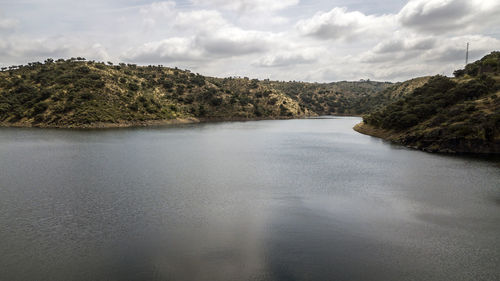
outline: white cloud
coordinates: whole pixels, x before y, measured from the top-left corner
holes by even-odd
[[[236,56],[243,56],[254,53],[264,52],[268,45],[265,37],[260,32],[250,31],[246,31],[236,28],[227,28],[220,32],[212,33],[200,33],[190,37],[175,37],[166,39],[159,41],[149,42],[135,48],[130,49],[123,54],[122,58],[127,60],[141,62],[146,62],[150,63],[155,62],[174,62],[193,61],[204,62],[210,59],[225,58]]]
[[[469,30],[470,31],[484,28],[487,25],[494,23],[500,23],[500,1],[496,0],[411,0],[403,7],[397,16],[399,21],[403,26],[415,29],[419,31],[431,33],[440,33]]]
[[[465,42],[471,42],[469,55],[472,59],[476,59],[494,50],[500,50],[500,40],[488,36],[478,35],[466,35],[440,39],[435,48],[430,49],[422,54],[421,61],[431,64],[434,63],[450,63],[457,62],[463,63],[465,56]]]
[[[491,37],[479,35],[471,35],[439,38],[422,35],[409,35],[405,33],[397,33],[392,37],[381,42],[371,49],[353,58],[353,60],[359,63],[361,68],[365,67],[375,70],[370,75],[376,78],[403,79],[418,76],[440,74],[450,75],[453,70],[463,67],[465,56],[465,42],[472,42],[470,54],[471,60],[477,59],[494,50],[500,49],[500,40]]]
[[[154,42],[149,42],[135,48],[133,48],[124,53],[122,57],[128,61],[133,61],[145,63],[175,62],[203,60],[203,50],[201,50],[196,46],[194,38],[185,38],[176,37]]]
[[[18,21],[13,19],[7,18],[0,18],[0,30],[9,30],[14,28],[18,25]]]
[[[262,0],[171,0],[138,5],[136,0],[112,1],[89,0],[76,4],[70,1],[46,0],[37,2],[36,12],[31,12],[25,4],[5,3],[0,14],[0,64],[19,64],[47,58],[84,56],[90,59],[134,62],[141,64],[166,64],[191,69],[204,74],[216,76],[243,76],[289,80],[325,81],[366,78],[382,80],[401,80],[420,75],[440,73],[449,74],[463,64],[466,41],[471,43],[471,61],[499,48],[500,0],[412,0],[401,5],[402,9],[386,10],[387,1],[374,0],[369,3],[354,1],[342,1],[348,7],[335,7],[336,1]],[[82,7],[92,7],[82,16]],[[10,15],[6,19],[2,14]]]
[[[245,30],[235,26],[224,19],[220,12],[213,10],[201,10],[187,11],[169,10],[170,15],[169,20],[165,22],[174,34],[178,32],[181,36],[174,36],[161,40],[149,42],[128,50],[122,55],[123,59],[140,62],[180,62],[205,62],[209,59],[226,58],[237,56],[242,56],[254,53],[265,52],[269,44],[269,38],[272,37],[272,33],[259,31]],[[141,10],[142,15],[148,15],[152,12],[149,10]]]
[[[214,7],[241,12],[253,12],[272,11],[281,10],[298,4],[300,0],[191,0],[194,4],[203,6],[208,5]]]
[[[211,10],[195,10],[197,11],[180,12],[176,15],[175,19],[171,24],[182,32],[191,31],[217,32],[217,30],[225,26],[231,26],[222,16],[219,11]]]
[[[310,19],[299,21],[296,26],[301,33],[308,36],[313,36],[320,39],[350,39],[359,38],[360,36],[367,37],[378,36],[389,33],[394,27],[394,17],[390,15],[375,16],[371,15],[366,15],[358,11],[348,12],[346,7],[342,8],[337,7],[328,12],[321,12],[317,13]]]
[[[292,67],[303,64],[311,64],[317,61],[321,55],[322,55],[327,51],[322,48],[305,48],[295,47],[297,48],[292,48],[288,51],[283,51],[282,49],[278,49],[274,52],[267,55],[257,60],[254,64],[255,65],[263,67]]]
[[[59,37],[39,38],[32,38],[13,36],[0,40],[0,61],[10,63],[14,63],[18,61],[24,62],[31,61],[43,60],[47,58],[71,57],[82,56],[89,59],[100,60],[106,60],[110,58],[105,47],[98,43],[88,43],[76,38]]]
[[[145,6],[140,8],[140,14],[144,16],[143,21],[144,25],[148,28],[155,28],[156,22],[161,21],[167,20],[175,14],[176,3],[172,1],[167,1],[163,2],[156,2],[149,4],[151,5]]]

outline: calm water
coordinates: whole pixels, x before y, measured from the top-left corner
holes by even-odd
[[[0,129],[0,280],[385,280],[500,280],[500,161],[429,154],[391,145],[383,141],[356,133],[351,129],[359,118],[328,119],[244,122],[192,125],[173,128],[152,128],[85,131],[24,129]]]

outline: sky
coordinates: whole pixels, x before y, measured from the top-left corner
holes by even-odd
[[[466,43],[470,42],[470,62],[500,48],[500,0],[412,0],[408,1],[386,0],[182,0],[159,1],[139,0],[0,0],[0,65],[7,66],[54,58],[84,57],[91,60],[134,63],[141,65],[161,65],[186,69],[205,75],[221,77],[238,76],[272,80],[322,82],[367,79],[382,81],[401,81],[420,76],[439,74],[447,75],[464,66]]]

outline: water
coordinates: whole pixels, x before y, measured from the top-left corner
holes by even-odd
[[[500,280],[500,164],[498,160],[429,154],[392,145],[378,139],[356,133],[351,128],[360,118],[337,118],[202,124],[170,128],[119,129],[87,131],[0,128],[0,280],[385,280]]]

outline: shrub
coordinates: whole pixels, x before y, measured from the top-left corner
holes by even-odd
[[[91,72],[89,71],[91,71],[89,67],[85,66],[82,66],[78,68],[77,67],[76,71],[82,74],[87,74]]]
[[[174,83],[172,81],[166,80],[162,83],[162,86],[166,89],[171,89],[174,85]]]
[[[137,103],[135,102],[133,103],[128,105],[128,108],[134,111],[138,111],[139,107]]]
[[[6,103],[0,103],[0,115],[2,115],[8,113],[11,107],[10,104]]]
[[[35,104],[35,105],[33,109],[33,116],[36,115],[37,115],[46,111],[48,107],[47,103],[43,102],[42,102]]]
[[[413,126],[419,123],[419,117],[414,114],[405,114],[400,120],[397,125],[398,129],[405,129]]]
[[[210,100],[210,104],[213,106],[219,106],[223,103],[223,99],[219,97],[214,97]]]
[[[458,78],[459,77],[461,77],[465,75],[465,70],[463,69],[458,69],[460,70],[455,70],[453,73],[454,76]]]
[[[88,91],[85,91],[80,94],[80,98],[84,100],[90,100],[94,98],[94,94],[92,92]]]
[[[139,85],[138,85],[135,83],[132,82],[128,84],[128,88],[132,91],[138,91],[139,89]]]
[[[191,77],[190,81],[194,84],[201,87],[201,86],[205,85],[205,78],[203,76],[199,75],[194,75],[196,76]]]

